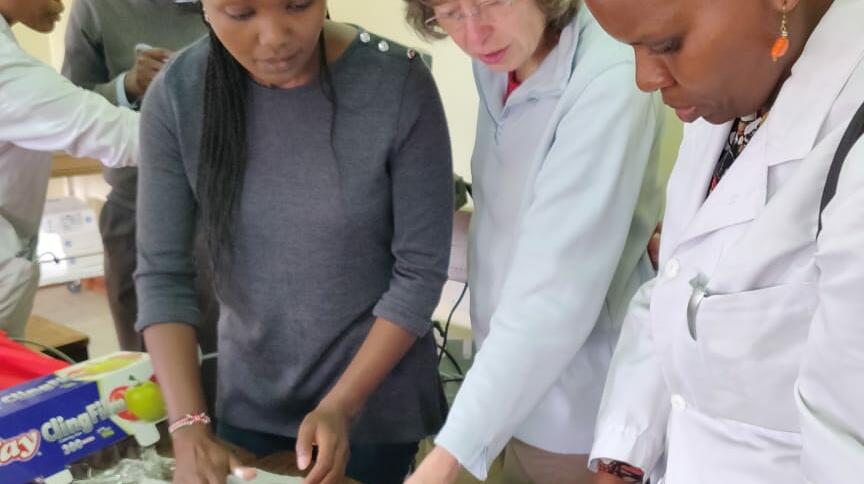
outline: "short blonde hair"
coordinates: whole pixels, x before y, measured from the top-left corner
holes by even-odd
[[[572,21],[578,11],[582,0],[527,0],[536,2],[537,6],[543,13],[547,21],[547,28],[554,32],[559,33]],[[428,39],[436,39],[446,37],[425,22],[434,15],[434,11],[430,4],[435,0],[406,0],[406,19],[410,26],[422,36]]]

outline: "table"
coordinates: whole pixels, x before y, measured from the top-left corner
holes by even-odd
[[[55,153],[52,158],[51,178],[62,178],[98,174],[102,174],[102,165],[98,160],[87,158],[75,158],[69,155],[61,153]]]
[[[102,450],[71,466],[72,474],[80,479],[87,478],[87,468],[100,471],[116,466],[120,460],[125,457],[136,459],[140,457],[140,448],[133,438],[128,438],[110,447]],[[264,458],[257,459],[249,452],[243,449],[234,447],[234,452],[244,464],[272,473],[290,476],[301,476],[305,474],[296,468],[296,460],[294,452],[289,451],[277,453]],[[163,422],[157,425],[161,437],[156,446],[156,450],[159,455],[164,457],[173,458],[173,452],[171,440],[166,423]],[[340,484],[362,484],[346,477]]]
[[[254,461],[254,467],[273,473],[294,476],[300,476],[305,474],[296,468],[296,460],[294,452],[283,452],[260,459]],[[361,484],[349,478],[345,478],[342,484]]]
[[[80,362],[89,359],[88,349],[89,341],[89,335],[36,315],[31,315],[25,329],[25,339],[43,345],[59,350],[75,361]],[[38,346],[38,350],[51,356],[55,356]]]
[[[76,158],[64,153],[55,153],[52,158],[51,178],[64,178],[66,181],[66,187],[69,196],[75,196],[74,184],[72,182],[72,178],[78,176],[95,175],[102,174],[103,165],[97,160],[89,158]]]

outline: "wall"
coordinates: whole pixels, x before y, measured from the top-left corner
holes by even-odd
[[[44,34],[38,33],[29,29],[21,24],[17,24],[12,27],[13,32],[21,46],[32,55],[42,61],[51,64],[51,47],[49,41],[49,37]]]

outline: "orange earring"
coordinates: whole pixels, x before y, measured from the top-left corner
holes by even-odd
[[[771,55],[773,62],[777,62],[777,60],[785,56],[788,51],[789,45],[789,35],[787,25],[787,13],[784,5],[781,21],[780,34],[776,39],[771,49]]]

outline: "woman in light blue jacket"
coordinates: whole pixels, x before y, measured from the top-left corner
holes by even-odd
[[[606,373],[626,306],[640,284],[654,275],[645,249],[659,216],[661,201],[655,174],[662,115],[658,97],[640,93],[634,84],[633,52],[606,35],[578,0],[408,0],[408,22],[429,36],[448,35],[474,59],[474,71],[481,102],[472,165],[475,205],[469,244],[469,279],[472,329],[479,351],[432,451],[409,482],[453,482],[460,466],[484,480],[491,463],[506,446],[505,482],[588,482],[587,458]]]

